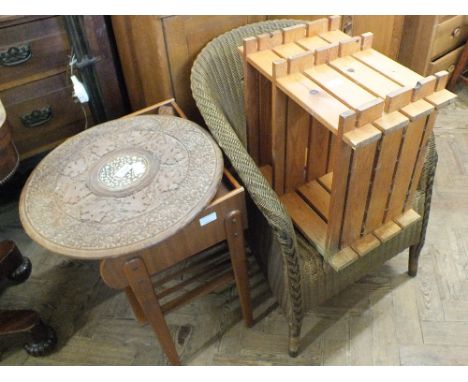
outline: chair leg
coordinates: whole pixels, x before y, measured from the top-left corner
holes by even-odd
[[[124,268],[124,272],[129,282],[130,286],[148,321],[151,325],[164,351],[170,362],[174,365],[180,365],[180,360],[178,355],[168,327],[152,284],[145,265],[142,259],[138,258],[133,258],[125,263]]]
[[[300,341],[301,328],[302,324],[302,320],[298,320],[300,321],[290,322],[289,327],[289,347],[288,351],[290,356],[293,357],[297,357],[299,353]]]
[[[418,268],[418,262],[420,254],[422,249],[422,245],[416,244],[416,245],[409,247],[409,254],[408,271],[408,275],[414,278],[417,274]]]
[[[249,280],[247,266],[247,261],[246,257],[241,212],[237,210],[230,213],[226,218],[225,223],[225,227],[229,251],[233,268],[237,290],[239,295],[241,307],[245,324],[247,327],[251,327],[253,323],[249,284]]]

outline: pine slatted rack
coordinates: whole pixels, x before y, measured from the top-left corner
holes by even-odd
[[[341,16],[333,16],[245,39],[239,50],[243,58],[245,106],[249,152],[280,197],[297,228],[317,249],[336,271],[342,269],[393,237],[401,231],[421,218],[411,207],[424,163],[426,147],[434,125],[438,109],[452,102],[456,96],[445,89],[449,74],[444,71],[427,77],[423,77],[373,49],[373,34],[367,33],[352,37],[340,31]]]

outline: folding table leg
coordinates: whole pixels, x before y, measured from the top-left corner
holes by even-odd
[[[151,325],[164,351],[170,362],[174,365],[180,365],[180,360],[178,355],[168,327],[155,292],[145,264],[141,258],[133,258],[125,263],[124,268],[124,272],[128,280],[130,286],[148,321]]]
[[[251,327],[253,323],[250,295],[249,282],[244,242],[244,236],[242,222],[242,216],[240,210],[234,210],[225,218],[225,227],[229,251],[233,268],[237,290],[239,295],[241,307],[245,324],[247,327]]]

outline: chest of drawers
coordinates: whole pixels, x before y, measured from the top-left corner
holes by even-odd
[[[65,16],[0,16],[0,98],[5,106],[14,141],[23,160],[52,149],[67,138],[100,121],[96,121],[96,117],[92,115],[89,105],[77,103],[74,99],[69,62],[73,54],[73,39],[67,31],[67,21]],[[78,16],[88,56],[92,58],[96,81],[93,85],[99,88],[99,101],[103,106],[103,114],[106,119],[116,118],[126,111],[123,98],[106,20],[103,16]],[[80,77],[80,70],[76,66],[73,73]],[[89,86],[82,77],[85,87]]]
[[[406,16],[405,21],[398,61],[422,75],[429,75],[445,69],[450,73],[454,70],[456,62],[461,54],[463,44],[468,40],[468,16],[464,15],[459,15],[455,16]]]

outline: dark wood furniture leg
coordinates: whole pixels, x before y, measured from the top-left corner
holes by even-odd
[[[27,342],[23,345],[27,353],[33,356],[43,356],[52,352],[55,348],[57,341],[56,333],[52,328],[44,323],[37,312],[32,310],[0,310],[0,337],[23,335],[27,335]],[[31,264],[30,260],[22,255],[12,240],[0,241],[0,281],[7,279],[16,283],[24,282],[29,276],[31,272]]]
[[[29,258],[23,256],[13,241],[9,240],[0,241],[0,281],[6,279],[7,279],[13,282],[20,283],[28,279],[31,273],[32,266]]]
[[[147,319],[151,325],[164,351],[170,362],[174,365],[180,365],[180,360],[173,342],[171,334],[166,322],[147,270],[143,260],[139,258],[133,258],[124,264],[124,272],[128,280],[129,284]]]
[[[245,251],[244,236],[241,212],[238,210],[234,210],[225,218],[225,226],[227,241],[237,288],[244,320],[246,327],[252,327],[253,323],[250,294],[247,261]]]

